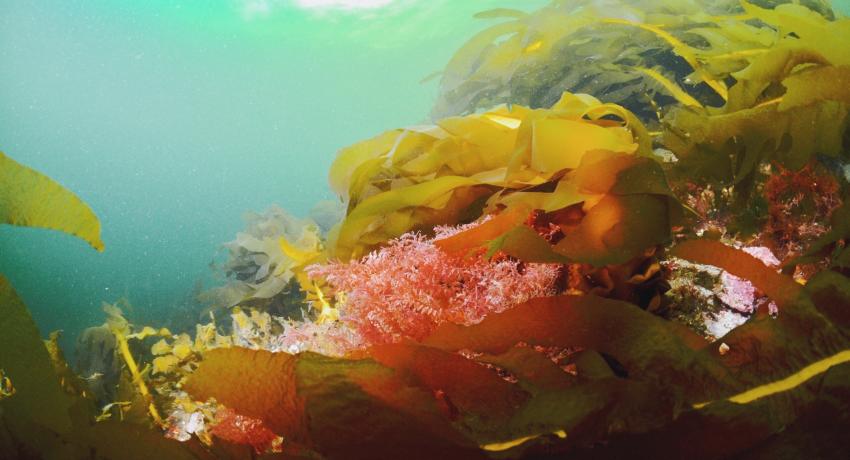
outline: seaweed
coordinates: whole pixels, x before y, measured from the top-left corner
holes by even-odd
[[[845,311],[836,304],[847,306],[848,279],[836,274],[798,289],[776,320],[761,315],[712,344],[628,303],[591,296],[561,296],[536,299],[502,313],[495,313],[474,326],[444,324],[422,343],[372,347],[340,360],[309,354],[289,355],[228,348],[209,353],[189,380],[187,390],[198,399],[213,397],[235,410],[260,419],[286,439],[334,459],[345,455],[338,446],[351,445],[351,454],[388,458],[397,449],[429,455],[471,456],[470,445],[511,457],[543,452],[579,452],[595,444],[602,454],[615,455],[641,440],[649,451],[660,454],[683,453],[698,445],[697,459],[739,454],[756,447],[809,410],[816,401],[832,409],[844,408],[847,400],[823,401],[821,381],[838,391],[845,386],[831,377],[849,361]],[[565,372],[557,384],[546,387],[533,377],[530,382],[520,377],[531,365],[507,358],[518,344],[582,348],[596,351],[622,365],[625,378],[591,370],[595,367],[581,361],[576,378]],[[737,259],[750,257],[730,247],[728,256],[709,257],[711,262],[742,275],[762,270],[754,266],[742,270]],[[506,358],[484,357],[480,363],[514,362],[510,380],[503,380],[496,368],[476,364],[480,356],[501,356]],[[374,425],[349,424],[350,417],[371,412],[382,406]],[[406,443],[408,433],[418,433],[430,447]],[[399,444],[385,443],[386,438],[403,440]],[[756,282],[765,289],[774,281]],[[679,255],[691,257],[685,245]],[[465,350],[463,357],[451,352]],[[757,414],[772,413],[771,419]]]
[[[730,191],[725,200],[717,200],[715,205],[732,215],[732,231],[740,230],[742,235],[753,234],[766,219],[766,208],[750,217],[745,214],[760,199],[766,178],[771,169],[797,171],[803,168],[829,164],[830,159],[846,161],[846,145],[850,120],[848,116],[848,57],[850,53],[850,19],[830,20],[800,5],[780,5],[771,11],[742,1],[747,16],[775,35],[775,42],[762,52],[737,55],[744,66],[730,75],[736,79],[729,91],[729,100],[723,107],[702,109],[674,108],[666,118],[662,144],[676,155],[678,161],[673,171],[677,181],[691,181]],[[707,63],[724,58],[706,56]]]
[[[532,209],[555,212],[583,202],[592,222],[598,213],[609,216],[628,210],[622,221],[627,221],[630,212],[640,214],[640,221],[665,222],[675,206],[665,198],[659,200],[642,194],[671,196],[662,171],[652,164],[649,135],[634,115],[620,106],[602,103],[591,96],[564,93],[559,101],[549,109],[533,110],[518,106],[497,108],[486,113],[442,120],[434,127],[392,131],[341,151],[332,169],[331,182],[350,210],[330,241],[329,257],[345,260],[359,257],[383,243],[411,230],[428,230],[436,225],[455,224],[522,203]],[[601,264],[617,263],[636,255],[627,250],[614,262],[575,254],[573,260]],[[473,204],[481,202],[486,204],[477,214]],[[606,179],[590,179],[592,174],[606,174]],[[343,168],[350,173],[349,179],[342,175]],[[636,201],[635,206],[627,206],[624,201]],[[632,231],[628,224],[620,230]],[[615,217],[608,228],[618,223]]]
[[[0,319],[0,349],[28,350],[0,363],[0,453],[44,457],[65,448],[78,458],[155,455],[159,458],[620,458],[624,457],[757,458],[814,453],[826,459],[846,452],[850,405],[850,263],[847,182],[838,171],[846,166],[850,68],[850,25],[819,2],[765,2],[713,2],[707,13],[702,2],[642,1],[634,4],[556,1],[533,14],[497,8],[478,17],[505,21],[479,33],[454,56],[443,76],[436,124],[392,130],[341,150],[328,175],[331,188],[339,195],[344,214],[332,229],[328,220],[296,219],[279,209],[251,217],[248,231],[236,237],[224,269],[237,296],[211,305],[230,309],[230,325],[216,323],[216,314],[190,334],[133,326],[111,307],[106,327],[125,366],[112,400],[97,415],[82,379],[70,375],[52,341],[46,349],[21,303],[1,277],[0,300],[9,312]],[[733,309],[738,316],[729,328],[709,328],[708,319]],[[306,312],[269,308],[289,301],[314,308]]]
[[[33,319],[7,279],[0,274],[0,360],[5,390],[7,384],[14,389],[0,399],[0,456],[7,458],[98,458],[108,459],[129,458],[200,458],[191,454],[189,447],[164,439],[158,432],[143,424],[106,422],[95,423],[96,415],[84,381],[71,373],[56,344],[57,335],[52,333],[50,341],[42,341]],[[0,213],[3,223],[57,229],[81,238],[99,251],[104,250],[100,237],[100,223],[89,207],[69,191],[47,177],[12,160],[0,153]]]
[[[322,239],[323,229],[311,217],[299,219],[276,206],[263,213],[250,213],[246,215],[247,228],[236,235],[236,239],[223,245],[227,252],[227,260],[214,268],[224,279],[224,285],[208,289],[198,296],[208,307],[209,311],[241,305],[259,308],[286,316],[300,316],[304,303],[299,291],[313,292],[315,288],[306,280],[304,269],[307,265],[322,260],[323,243]],[[324,209],[319,209],[320,217],[326,227],[337,219],[334,208],[324,205]]]
[[[776,42],[773,34],[747,22],[750,12],[741,8],[738,1],[693,1],[662,1],[554,2],[540,10],[524,15],[484,15],[483,18],[506,18],[505,22],[490,26],[472,38],[457,51],[442,73],[439,98],[433,109],[434,118],[472,113],[500,103],[521,104],[535,108],[551,106],[564,91],[601,95],[638,113],[647,121],[654,118],[657,109],[681,103],[697,106],[722,104],[726,97],[726,81],[732,73],[741,69],[742,57],[759,54]],[[831,20],[833,15],[827,1],[813,0],[801,4]],[[789,1],[761,1],[760,5],[774,7]]]
[[[48,228],[65,232],[81,238],[98,251],[103,251],[104,246],[100,236],[101,232],[100,222],[88,206],[72,193],[48,177],[13,160],[0,151],[0,223],[15,225]]]

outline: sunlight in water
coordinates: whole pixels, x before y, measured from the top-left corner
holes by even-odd
[[[369,9],[383,7],[391,4],[394,0],[295,0],[295,5],[304,8],[327,8],[350,9]]]
[[[329,11],[334,10],[341,11],[372,10],[388,6],[397,0],[241,0],[243,14],[250,19],[258,17],[265,17],[282,7],[293,7],[306,10],[323,11]]]

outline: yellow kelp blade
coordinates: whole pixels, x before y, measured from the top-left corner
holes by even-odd
[[[792,390],[813,378],[824,373],[833,367],[850,361],[850,350],[844,350],[840,352],[828,357],[810,364],[795,373],[790,375],[785,378],[758,386],[732,396],[725,400],[739,404],[746,404],[759,399]],[[700,409],[712,403],[710,402],[693,404],[694,409]]]
[[[710,87],[725,100],[728,100],[728,90],[724,83],[715,79],[702,68],[694,53],[692,48],[668,32],[655,25],[642,23],[624,19],[614,18],[602,19],[603,23],[626,25],[640,28],[654,34],[671,45],[675,53],[686,61],[708,86]]]
[[[294,264],[298,266],[307,264],[321,254],[321,250],[307,250],[301,249],[292,244],[283,236],[281,236],[278,243],[281,250],[285,255],[294,261]]]
[[[675,83],[657,71],[652,69],[640,67],[635,67],[636,71],[640,72],[661,84],[669,94],[675,98],[681,103],[688,106],[703,108],[702,104],[685,91]]]
[[[534,170],[544,173],[552,173],[565,169],[573,169],[577,167],[586,152],[594,150],[603,150],[615,152],[634,153],[637,149],[629,130],[625,128],[606,128],[589,123],[585,121],[551,118],[534,121],[532,127],[531,166]]]
[[[567,437],[567,433],[563,430],[559,430],[554,432],[527,436],[504,442],[486,444],[480,446],[484,451],[498,452],[507,450],[520,445],[528,441],[542,436],[553,435],[560,439],[564,439]]]
[[[103,251],[104,245],[101,239],[101,226],[99,220],[90,208],[74,194],[48,177],[13,160],[0,151],[0,224],[4,223],[13,225],[45,228],[57,230],[79,237],[87,242],[98,251]]]

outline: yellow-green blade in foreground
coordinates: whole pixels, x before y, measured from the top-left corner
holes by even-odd
[[[98,251],[103,251],[104,245],[101,239],[101,226],[97,217],[88,205],[71,192],[50,178],[32,169],[17,162],[0,152],[0,224],[4,223],[21,226],[40,227],[62,231],[83,239]]]

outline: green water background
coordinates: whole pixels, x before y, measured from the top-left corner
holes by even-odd
[[[391,128],[426,122],[438,82],[419,83],[426,76],[441,69],[461,43],[491,22],[471,18],[475,12],[497,7],[535,9],[549,2],[545,0],[397,0],[384,8],[346,12],[297,8],[292,0],[140,1],[106,0],[0,1],[0,150],[61,182],[90,204],[102,220],[106,251],[99,255],[80,241],[57,232],[0,226],[0,267],[29,306],[42,331],[64,330],[62,345],[67,351],[82,328],[102,323],[101,302],[127,297],[135,307],[130,319],[159,326],[185,311],[198,280],[209,282],[210,264],[219,246],[243,227],[242,214],[276,204],[303,216],[317,200],[330,198],[325,173],[339,148]],[[835,7],[850,15],[850,0],[840,0]]]

